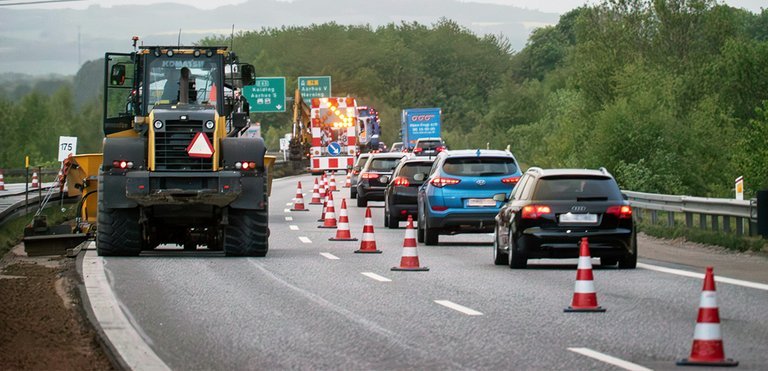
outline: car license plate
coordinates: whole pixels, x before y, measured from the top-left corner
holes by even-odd
[[[568,212],[570,213],[560,214],[559,217],[559,221],[562,223],[597,223],[597,214],[576,214]]]
[[[496,201],[492,199],[468,199],[467,204],[467,206],[474,207],[495,207],[496,205]]]

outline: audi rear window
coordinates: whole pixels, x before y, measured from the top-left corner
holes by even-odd
[[[358,168],[363,166],[370,156],[362,156],[358,157],[357,164],[356,162],[355,167],[359,167]]]
[[[612,178],[596,177],[581,177],[551,177],[541,178],[536,186],[533,196],[533,200],[563,200],[586,201],[619,201],[623,200],[620,189],[616,183]]]
[[[418,148],[427,149],[434,149],[442,145],[441,141],[435,140],[431,140],[433,141],[420,141],[418,142],[416,147]]]
[[[513,159],[508,157],[465,157],[463,158],[448,158],[443,165],[443,171],[447,174],[461,176],[498,176],[516,173],[518,169]]]

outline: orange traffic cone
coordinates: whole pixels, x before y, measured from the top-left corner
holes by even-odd
[[[39,188],[40,186],[37,173],[35,172],[33,172],[31,187],[32,188]]]
[[[331,193],[329,189],[326,203],[324,223],[317,228],[337,228],[337,223],[335,215],[335,210],[333,196],[332,191]]]
[[[374,229],[373,225],[371,211],[369,206],[366,210],[364,225],[363,230],[363,234],[359,250],[353,251],[356,253],[382,253],[382,251],[377,249],[376,243],[374,235]]]
[[[315,178],[314,183],[313,189],[312,198],[309,203],[311,205],[322,205],[323,203],[320,197],[318,182],[317,178]]]
[[[0,191],[4,191],[5,190],[4,177],[2,169],[0,169]]]
[[[739,362],[734,360],[725,358],[720,327],[719,311],[717,305],[715,283],[712,267],[707,267],[704,279],[703,291],[701,295],[697,321],[695,328],[692,349],[690,356],[677,362],[676,365],[709,366],[737,366]]]
[[[417,251],[417,246],[412,218],[409,214],[403,245],[403,251],[401,259],[400,266],[391,268],[392,271],[428,271],[429,267],[420,267]]]
[[[330,188],[331,192],[336,192],[338,191],[335,178],[335,172],[332,172],[330,178]]]
[[[580,249],[574,293],[571,306],[564,309],[564,312],[604,312],[607,310],[597,305],[597,299],[593,281],[592,266],[587,237],[582,237],[580,245]]]
[[[301,183],[299,180],[296,192],[296,196],[294,200],[294,207],[289,210],[294,211],[310,211],[304,206],[302,187]]]
[[[338,224],[335,238],[329,238],[329,241],[357,241],[358,239],[351,236],[348,217],[347,210],[346,202],[345,198],[342,198],[341,206]]]
[[[345,183],[343,187],[346,188],[351,188],[351,172],[349,171],[347,171]]]
[[[327,192],[323,194],[322,201],[321,214],[321,218],[316,221],[320,222],[324,222],[325,220],[326,209],[327,201],[327,196],[328,192]]]

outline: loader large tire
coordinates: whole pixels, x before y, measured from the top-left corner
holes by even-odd
[[[103,207],[100,202],[98,210],[98,221],[96,239],[97,252],[99,256],[138,256],[142,250],[142,246],[141,227],[139,223],[139,208],[125,209],[111,209]]]
[[[228,217],[228,224],[225,228],[224,239],[224,251],[227,256],[252,256],[261,257],[266,256],[268,249],[268,210],[252,210],[230,209]]]

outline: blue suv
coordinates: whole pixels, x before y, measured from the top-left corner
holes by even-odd
[[[427,180],[419,189],[417,199],[418,219],[417,240],[428,245],[437,245],[439,234],[478,233],[489,233],[494,231],[495,217],[503,203],[522,175],[515,157],[508,151],[478,149],[448,151],[439,153],[431,169]]]

